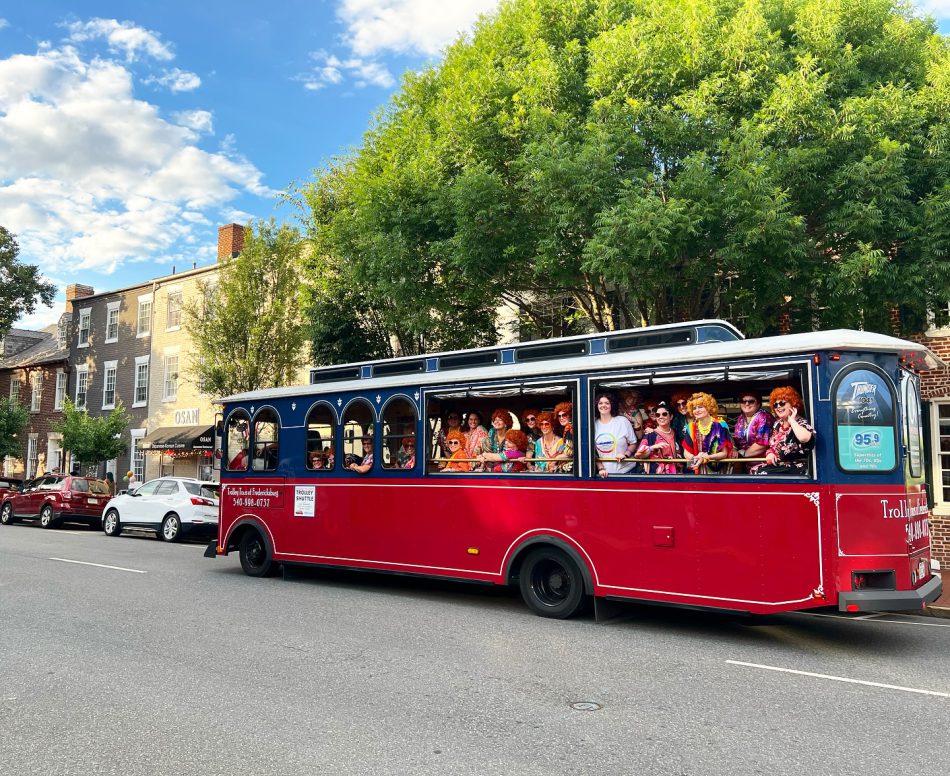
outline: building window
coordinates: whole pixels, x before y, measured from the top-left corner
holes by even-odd
[[[137,330],[137,337],[147,336],[150,334],[151,322],[152,298],[150,294],[149,296],[139,298],[138,303]]]
[[[163,401],[175,401],[177,398],[178,374],[178,368],[179,358],[177,354],[165,354]]]
[[[31,389],[31,412],[39,412],[41,407],[43,380],[43,376],[42,372],[35,372],[30,375]]]
[[[12,378],[10,385],[10,392],[9,396],[12,401],[17,402],[19,401],[21,380],[18,378]]]
[[[52,472],[61,472],[64,464],[62,446],[61,442],[62,438],[61,434],[50,432],[47,439],[48,444],[47,449],[47,471]]]
[[[38,434],[29,434],[28,439],[26,469],[26,480],[34,477],[37,469],[38,457]]]
[[[54,401],[54,410],[62,410],[64,398],[66,394],[67,376],[64,370],[58,369],[56,375],[56,385]]]
[[[104,363],[104,380],[102,406],[103,409],[111,409],[115,407],[115,398],[117,361],[110,361]]]
[[[133,406],[134,407],[147,405],[148,395],[149,369],[149,356],[137,357],[135,361],[135,390]]]
[[[76,380],[75,405],[76,409],[85,409],[86,405],[88,386],[88,372],[87,367],[79,367],[76,372],[77,382]]]
[[[57,338],[58,348],[59,350],[65,349],[68,345],[68,327],[69,321],[64,318],[59,321],[58,326]]]
[[[937,431],[934,455],[936,462],[935,493],[937,501],[946,504],[950,504],[950,403],[936,404],[937,424]]]
[[[121,303],[117,301],[109,304],[107,311],[107,321],[105,342],[109,343],[118,341],[119,318],[120,306]]]
[[[176,290],[174,291],[169,291],[167,299],[167,318],[166,329],[170,330],[180,328],[181,322],[182,300],[182,290]]]
[[[130,433],[130,457],[131,463],[130,468],[134,473],[136,480],[139,484],[143,484],[145,473],[145,454],[141,447],[141,443],[145,433],[145,429],[132,429]]]
[[[80,312],[78,343],[79,347],[86,347],[89,343],[90,328],[91,314],[91,310],[85,309]]]

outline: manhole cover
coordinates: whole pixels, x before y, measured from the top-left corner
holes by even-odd
[[[570,704],[572,709],[582,711],[592,711],[599,710],[602,708],[600,704],[593,702],[588,702],[574,702]]]

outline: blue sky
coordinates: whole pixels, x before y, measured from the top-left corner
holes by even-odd
[[[499,0],[277,0],[271,3],[198,0],[65,2],[61,0],[23,0],[0,4],[0,223],[18,236],[23,261],[37,264],[60,291],[55,305],[19,322],[30,328],[54,322],[62,311],[65,285],[82,281],[104,291],[215,260],[217,226],[259,218],[290,219],[289,209],[278,205],[279,193],[295,181],[307,181],[313,169],[358,144],[375,111],[397,90],[401,73],[438,60],[442,47],[470,28],[479,14],[493,9]],[[943,33],[950,31],[950,0],[922,0],[916,4],[937,16]]]

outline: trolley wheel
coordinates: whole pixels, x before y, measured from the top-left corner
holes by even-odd
[[[112,537],[119,536],[122,530],[118,512],[114,509],[110,509],[106,514],[103,520],[103,530],[106,535]]]
[[[521,566],[519,583],[522,596],[528,607],[538,615],[551,618],[564,619],[571,617],[581,611],[586,603],[583,577],[575,561],[563,551],[553,547],[545,547],[531,551]]]
[[[165,542],[176,542],[180,540],[182,527],[180,519],[177,514],[171,513],[165,517],[161,525],[160,536]]]
[[[56,523],[51,506],[49,504],[44,505],[40,513],[39,523],[42,528],[47,529],[55,527]]]
[[[279,564],[273,560],[271,551],[267,543],[259,532],[255,530],[250,530],[242,537],[239,547],[239,555],[242,568],[246,575],[253,577],[264,577],[272,575],[277,571]]]

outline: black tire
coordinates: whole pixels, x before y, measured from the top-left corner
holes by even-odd
[[[103,530],[106,536],[120,536],[122,529],[118,512],[114,509],[110,509],[103,518]]]
[[[250,530],[242,537],[239,547],[240,562],[246,575],[253,577],[264,577],[272,575],[277,571],[279,564],[273,560],[272,553],[268,544],[260,533],[255,530]]]
[[[39,518],[39,524],[42,528],[47,529],[57,527],[59,521],[56,520],[51,506],[47,504],[42,507]]]
[[[0,509],[0,524],[6,525],[10,525],[16,522],[16,519],[13,513],[12,507],[12,503],[6,501]]]
[[[519,584],[522,597],[530,609],[540,616],[559,619],[566,619],[580,612],[585,606],[587,602],[584,589],[584,579],[575,561],[563,551],[553,547],[542,547],[530,552],[521,566]]]
[[[178,514],[171,513],[163,519],[159,533],[160,538],[165,542],[172,543],[180,541],[182,532],[182,524]]]

